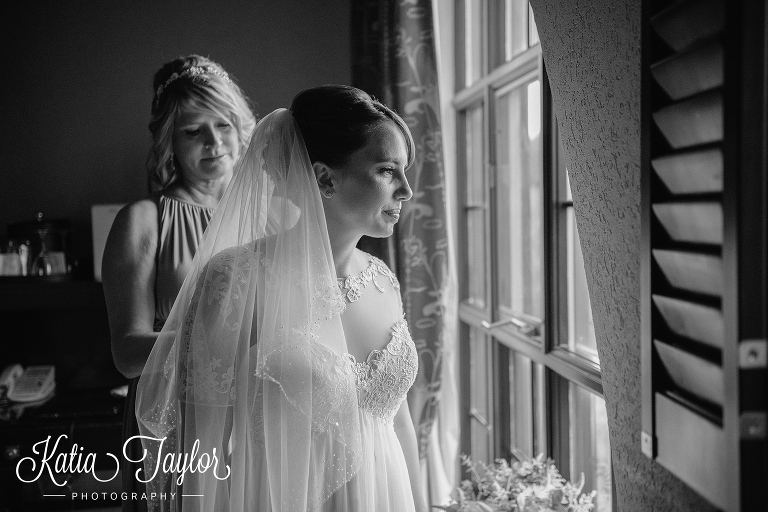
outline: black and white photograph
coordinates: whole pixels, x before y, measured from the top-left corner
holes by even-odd
[[[763,0],[108,0],[43,1],[5,7],[1,24],[7,54],[2,91],[4,159],[0,184],[0,512],[752,512],[765,509],[768,474],[768,4]]]

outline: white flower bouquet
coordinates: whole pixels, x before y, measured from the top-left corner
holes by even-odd
[[[596,491],[586,494],[582,493],[584,478],[582,473],[579,484],[571,483],[561,476],[553,461],[540,454],[534,459],[517,452],[511,464],[504,459],[498,459],[491,465],[471,460],[468,456],[462,454],[462,465],[467,466],[471,480],[464,480],[452,495],[453,503],[447,506],[435,506],[449,512],[588,512],[592,510]]]

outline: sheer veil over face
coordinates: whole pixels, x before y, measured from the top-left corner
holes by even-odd
[[[356,474],[360,466],[360,431],[354,378],[340,317],[345,303],[338,288],[321,199],[307,152],[291,112],[280,108],[260,121],[204,236],[191,269],[147,363],[138,386],[136,411],[146,451],[145,474],[136,475],[159,497],[150,504],[156,510],[212,511],[273,510],[356,510]],[[186,454],[186,470],[178,471]]]

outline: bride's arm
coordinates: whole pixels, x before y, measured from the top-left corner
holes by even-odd
[[[410,414],[407,400],[404,399],[394,419],[394,429],[402,448],[404,454],[415,504],[416,512],[428,512],[428,508],[423,491],[417,441],[414,426]]]

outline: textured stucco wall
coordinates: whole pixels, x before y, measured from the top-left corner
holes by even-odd
[[[620,511],[706,511],[714,509],[664,468],[648,459],[640,452],[641,410],[640,346],[640,263],[638,249],[640,238],[640,63],[641,9],[638,0],[531,0],[539,33],[570,173],[578,228],[584,255],[608,411],[616,489]]]

